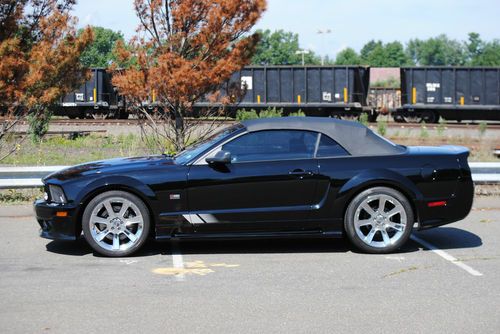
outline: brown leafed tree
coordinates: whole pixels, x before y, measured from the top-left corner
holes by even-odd
[[[47,108],[65,94],[79,86],[85,80],[86,70],[79,64],[79,56],[92,39],[92,33],[90,29],[77,36],[76,29],[76,20],[70,15],[70,11],[76,0],[1,0],[0,7],[0,107],[3,117],[0,123],[0,159],[13,152],[12,145],[8,145],[6,136],[18,123],[29,115],[31,122],[35,127],[40,122],[44,123],[48,118]]]
[[[213,128],[207,125],[201,130],[196,121],[191,120],[187,122],[185,118],[193,115],[194,102],[206,99],[222,107],[233,98],[237,98],[234,93],[221,93],[220,87],[229,79],[232,74],[250,62],[258,39],[257,34],[249,34],[250,30],[266,8],[266,0],[134,0],[135,12],[141,22],[136,35],[128,46],[121,44],[117,47],[120,64],[131,64],[128,68],[115,74],[113,81],[121,93],[136,105],[145,118],[145,124],[153,130],[149,134],[153,136],[155,144],[163,149],[170,143],[177,152],[181,150],[190,142],[208,135]],[[220,113],[220,108],[205,108],[196,114],[202,119]],[[154,118],[144,105],[144,101],[153,101],[159,111]]]

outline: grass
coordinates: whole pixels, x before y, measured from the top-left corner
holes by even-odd
[[[32,203],[36,199],[43,198],[43,192],[42,188],[37,188],[33,189],[29,189],[17,190],[12,189],[8,190],[0,190],[0,204],[5,205],[15,205]]]
[[[36,144],[28,141],[24,142],[16,153],[3,160],[1,163],[5,165],[72,165],[90,161],[100,160],[115,157],[121,157],[143,155],[149,152],[147,145],[142,142],[139,136],[132,134],[127,135],[109,136],[91,135],[84,137],[80,137],[73,140],[62,137],[49,137]]]

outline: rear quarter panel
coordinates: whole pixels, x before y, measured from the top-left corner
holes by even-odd
[[[326,197],[326,201],[319,210],[313,213],[312,219],[322,220],[328,217],[329,222],[324,224],[325,228],[329,226],[336,230],[342,228],[346,208],[352,199],[360,192],[368,188],[378,186],[385,186],[393,188],[403,193],[409,200],[414,210],[415,216],[419,221],[433,221],[448,222],[457,218],[470,209],[465,210],[459,207],[466,202],[456,200],[469,196],[460,191],[461,187],[469,187],[466,179],[461,178],[463,174],[456,157],[452,155],[424,154],[415,154],[408,151],[404,154],[387,156],[345,157],[318,159],[320,173],[323,177],[318,187],[317,198]],[[446,207],[435,210],[428,210],[426,203],[435,200],[446,200],[450,204]]]

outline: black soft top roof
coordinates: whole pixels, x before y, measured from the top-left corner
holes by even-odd
[[[383,155],[399,154],[405,151],[404,147],[398,146],[379,136],[361,123],[330,118],[322,117],[279,117],[277,118],[267,118],[251,120],[242,122],[249,132],[284,129],[291,130],[302,130],[319,132],[333,139],[348,151],[352,156]]]

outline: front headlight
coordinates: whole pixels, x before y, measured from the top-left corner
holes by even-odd
[[[67,203],[66,198],[65,196],[62,188],[58,186],[54,185],[49,185],[50,198],[51,202],[62,204],[63,204]]]

